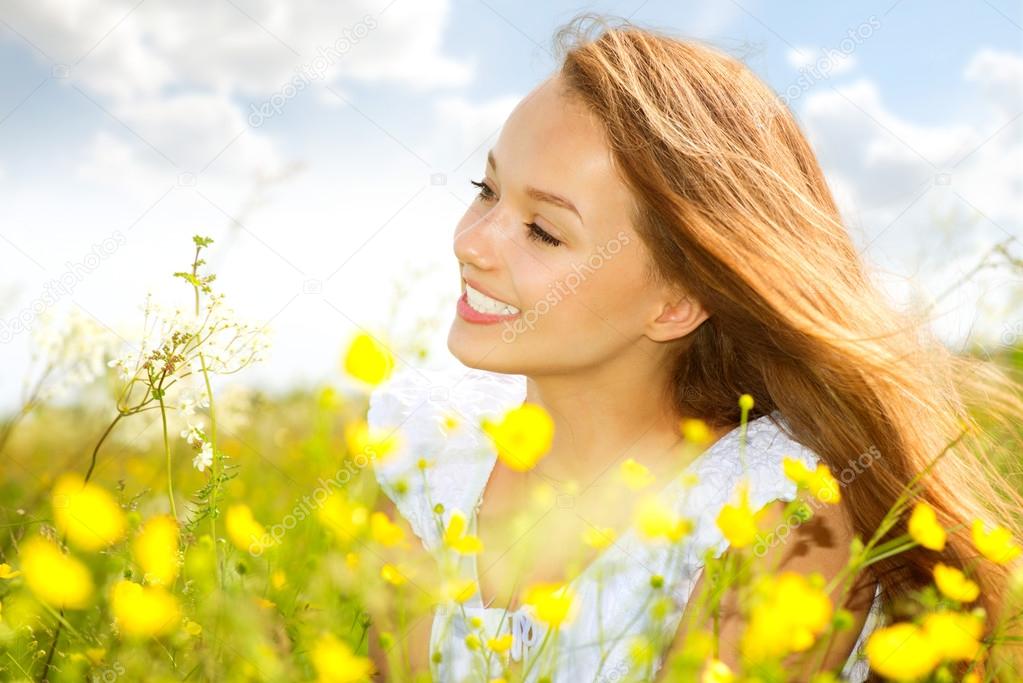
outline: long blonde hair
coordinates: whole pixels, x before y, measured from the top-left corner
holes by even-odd
[[[887,616],[899,616],[909,592],[930,584],[937,560],[963,568],[978,556],[969,533],[974,518],[1005,526],[1020,539],[1023,499],[993,464],[1004,456],[1023,452],[1012,418],[1023,413],[1018,387],[993,364],[951,352],[932,334],[924,311],[899,311],[872,282],[843,222],[818,162],[789,109],[742,62],[710,46],[586,13],[567,23],[555,36],[561,76],[570,94],[584,103],[603,123],[613,162],[635,197],[634,225],[652,257],[654,281],[676,283],[710,310],[712,316],[694,331],[673,364],[669,400],[681,413],[698,415],[717,426],[739,423],[738,396],[746,392],[755,398],[755,416],[781,410],[795,439],[817,452],[837,476],[868,450],[880,455],[842,486],[852,524],[863,540],[869,539],[912,478],[924,472],[919,498],[931,504],[950,536],[942,553],[918,547],[870,567],[882,585]],[[1002,614],[1009,570],[988,561],[973,567],[990,628]],[[884,538],[906,532],[904,519]]]

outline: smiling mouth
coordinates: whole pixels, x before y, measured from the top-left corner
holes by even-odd
[[[493,315],[517,315],[521,310],[505,302],[493,298],[472,287],[464,279],[462,282],[467,302],[472,309],[479,313]]]

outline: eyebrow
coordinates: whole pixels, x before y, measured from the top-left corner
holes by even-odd
[[[548,203],[568,210],[574,213],[582,223],[582,217],[572,202],[563,197],[527,185],[525,190],[527,195],[537,201]],[[489,165],[497,172],[497,164],[491,149],[488,153],[487,160]]]

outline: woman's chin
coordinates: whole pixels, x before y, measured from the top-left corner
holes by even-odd
[[[463,321],[456,318],[452,323],[447,339],[447,346],[450,353],[464,365],[468,367],[478,367],[478,363],[486,356],[486,350],[480,338],[473,339],[474,335],[471,329],[465,329],[469,326]]]
[[[482,329],[457,318],[452,324],[447,339],[447,347],[450,353],[460,362],[467,367],[501,372],[502,358],[501,347],[507,346],[498,336],[485,334],[486,328]]]

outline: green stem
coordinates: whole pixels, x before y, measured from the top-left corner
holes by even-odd
[[[540,655],[548,641],[553,630],[554,631],[558,629],[549,625],[537,650],[531,658],[522,675],[522,681],[524,682],[528,681],[528,674],[536,663],[540,658]]]
[[[211,492],[210,501],[211,510],[210,515],[210,523],[211,535],[214,541],[215,564],[218,581],[223,590],[223,572],[220,565],[219,549],[216,542],[217,537],[216,524],[219,489],[218,461],[217,452],[216,421],[214,407],[214,399],[208,372],[205,362],[204,356],[200,351],[199,355],[209,403],[210,427],[210,441],[212,455],[211,474],[213,481],[213,488]]]
[[[168,491],[171,513],[176,521],[177,515],[172,480],[172,462],[171,453],[168,436],[168,432],[165,406],[162,392],[160,392],[159,399],[159,403],[162,422],[163,438],[167,467]],[[217,542],[214,538],[214,544]]]
[[[124,413],[119,412],[113,420],[108,426],[100,438],[93,450],[89,468],[84,478],[84,482],[88,482],[94,470],[97,460],[99,450],[105,440],[122,417],[124,417]]]

